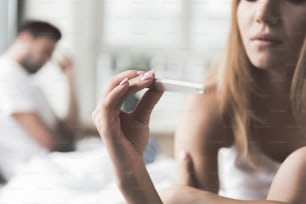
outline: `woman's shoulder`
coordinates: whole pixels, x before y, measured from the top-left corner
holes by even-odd
[[[221,147],[226,146],[230,146],[232,143],[232,135],[229,121],[224,116],[220,108],[220,103],[217,92],[217,82],[211,82],[207,84],[208,90],[206,94],[198,94],[189,96],[186,101],[184,113],[182,119],[182,123],[187,123],[192,121],[192,127],[188,126],[189,131],[194,133],[192,137],[196,137],[195,140],[199,141],[201,140],[203,144],[207,141],[219,141]]]
[[[219,106],[219,102],[217,92],[217,83],[215,82],[211,82],[208,84],[206,84],[207,92],[204,94],[196,94],[188,96],[187,101],[186,99],[186,104],[189,108],[193,109],[202,110],[210,108],[213,108],[217,110]]]
[[[205,121],[216,125],[225,125],[224,116],[220,107],[220,100],[218,95],[217,84],[217,83],[213,81],[208,84],[207,85],[207,92],[204,94],[198,94],[190,95],[186,100],[186,107],[194,117],[196,117],[201,120],[202,119],[209,117],[209,121]]]

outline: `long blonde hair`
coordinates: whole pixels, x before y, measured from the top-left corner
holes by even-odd
[[[251,73],[252,66],[246,54],[239,31],[237,19],[237,8],[239,4],[239,0],[233,0],[230,32],[227,45],[222,54],[217,58],[215,60],[207,76],[207,80],[214,79],[217,83],[217,92],[220,103],[220,111],[224,116],[225,114],[231,118],[229,118],[231,123],[232,131],[237,149],[240,154],[240,158],[248,163],[252,167],[257,168],[259,164],[255,155],[256,146],[250,135],[250,125],[252,121],[264,122],[251,111],[251,98],[256,90],[256,83],[248,83],[254,80]],[[306,93],[306,85],[305,81],[306,77],[306,40],[305,40],[293,77],[290,93],[293,112],[297,121],[302,121],[301,109],[306,107],[306,97],[302,98]]]

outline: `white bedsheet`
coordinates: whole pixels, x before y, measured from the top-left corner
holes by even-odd
[[[122,196],[115,184],[110,161],[108,156],[103,146],[100,146],[90,150],[85,150],[68,153],[52,153],[44,157],[33,158],[18,174],[15,178],[14,178],[2,189],[0,199],[0,204],[111,204],[124,203]],[[175,182],[176,170],[174,160],[166,157],[159,157],[155,162],[147,166],[148,170],[157,189],[161,191],[170,186]]]

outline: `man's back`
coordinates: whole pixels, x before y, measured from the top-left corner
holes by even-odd
[[[23,129],[12,116],[13,114],[24,113],[35,113],[40,116],[46,125],[50,128],[54,128],[56,124],[56,117],[50,108],[41,91],[33,85],[29,75],[22,67],[6,56],[2,56],[0,59],[0,132],[0,168],[3,175],[6,179],[10,179],[16,172],[20,165],[25,162],[33,156],[43,154],[48,151],[40,145],[30,136]]]

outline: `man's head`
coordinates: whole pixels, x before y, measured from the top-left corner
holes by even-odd
[[[57,42],[61,39],[62,35],[58,28],[46,22],[38,21],[28,21],[23,24],[19,27],[18,33],[17,40],[23,50],[23,54],[20,63],[27,71],[27,72],[32,74],[37,72],[50,58],[55,48]]]

